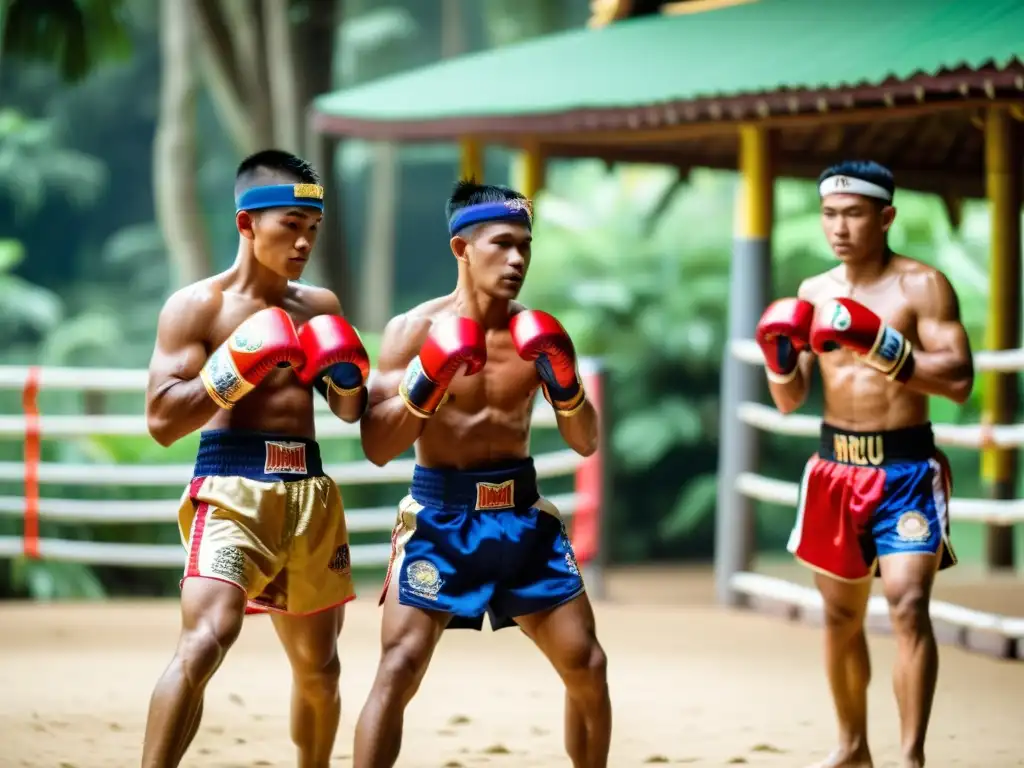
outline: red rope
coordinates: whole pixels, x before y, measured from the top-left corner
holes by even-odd
[[[23,550],[26,557],[39,559],[39,467],[41,450],[40,445],[40,422],[37,395],[39,390],[40,370],[36,367],[30,367],[21,398],[26,422],[24,446],[24,511]]]

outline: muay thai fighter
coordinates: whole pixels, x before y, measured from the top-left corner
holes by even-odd
[[[947,461],[936,448],[928,412],[928,395],[965,403],[973,386],[973,363],[968,337],[961,323],[957,295],[941,271],[888,249],[887,235],[896,215],[893,174],[875,162],[845,162],[826,170],[819,179],[823,232],[841,264],[802,283],[796,297],[775,301],[762,316],[755,335],[763,351],[771,395],[781,412],[791,412],[804,403],[815,361],[823,380],[825,404],[819,451],[807,463],[801,485],[798,516],[788,547],[797,559],[816,571],[816,582],[825,604],[825,661],[839,726],[839,746],[820,767],[872,766],[867,734],[867,691],[871,669],[863,623],[873,575],[880,574],[899,650],[893,681],[900,714],[903,768],[924,766],[926,733],[937,679],[938,651],[928,612],[934,573],[957,562],[949,537],[950,476]]]

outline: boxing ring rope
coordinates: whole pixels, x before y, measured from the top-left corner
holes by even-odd
[[[979,650],[990,650],[1000,655],[1024,658],[1024,619],[983,612],[945,602],[932,600],[931,614],[939,632],[952,642]],[[817,619],[822,612],[822,600],[817,590],[774,577],[742,571],[730,575],[729,583],[733,590],[770,609],[781,607],[789,618],[805,617]],[[1024,425],[967,425],[933,424],[936,445],[978,449],[991,447],[1014,448],[1024,445]],[[739,421],[758,430],[789,436],[818,437],[821,418],[799,414],[783,414],[774,408],[755,402],[741,402],[736,409]],[[1010,526],[1024,521],[1024,500],[971,499],[954,496],[950,503],[950,516],[955,520]],[[798,499],[799,483],[774,479],[752,472],[739,472],[734,486],[744,497],[770,503],[795,507]],[[1024,367],[1024,349],[976,352],[974,356],[976,371],[1016,372]],[[763,366],[763,355],[754,340],[733,340],[729,351],[734,358],[750,365]],[[883,597],[874,595],[868,605],[868,619],[883,625],[888,616],[888,607]],[[974,637],[971,633],[987,633],[989,638]]]
[[[39,522],[120,524],[175,523],[177,500],[104,500],[48,498],[40,495],[39,486],[171,486],[184,489],[192,475],[192,464],[102,464],[40,461],[40,441],[105,436],[149,437],[144,415],[40,415],[37,403],[38,392],[47,391],[142,394],[148,378],[146,370],[0,366],[0,390],[21,390],[24,416],[0,415],[0,440],[24,440],[24,461],[0,461],[0,483],[24,483],[24,496],[0,496],[0,517],[23,518],[23,536],[0,536],[0,557],[31,557],[88,564],[139,567],[184,567],[186,553],[182,545],[139,544],[39,538]],[[601,450],[586,459],[568,449],[533,455],[538,479],[574,476],[574,492],[548,496],[566,520],[577,557],[590,589],[598,599],[603,593],[602,507],[606,492]],[[325,465],[325,470],[344,492],[347,486],[411,482],[415,459],[397,459],[380,468],[365,460]],[[390,533],[396,518],[396,505],[345,510],[349,533]],[[348,424],[334,417],[319,396],[315,399],[316,439],[359,439],[359,424]],[[387,566],[391,555],[390,540],[379,543],[351,545],[352,568]],[[590,399],[601,412],[605,372],[597,359],[581,358],[579,367]],[[558,426],[552,408],[539,396],[532,416],[532,427],[549,428]]]

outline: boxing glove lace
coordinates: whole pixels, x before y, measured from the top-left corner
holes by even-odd
[[[796,298],[782,298],[770,304],[761,317],[755,332],[755,339],[763,353],[767,376],[770,381],[782,384],[787,383],[795,377],[800,351],[809,347],[810,332],[814,314],[814,305],[804,300]]]
[[[305,358],[291,318],[280,307],[270,307],[256,313],[241,323],[223,344],[213,352],[201,370],[200,376],[209,395],[221,408],[229,409],[259,384],[271,370],[280,365],[298,367],[305,363]]]
[[[536,310],[528,310],[518,313],[510,319],[510,332],[517,352],[522,359],[534,362],[541,380],[545,397],[561,416],[570,416],[579,411],[585,399],[585,392],[578,372],[577,357],[570,337],[558,320],[548,313]]]
[[[311,319],[298,330],[298,338],[307,361],[297,372],[299,379],[306,385],[322,383],[326,385],[324,391],[332,389],[341,396],[352,396],[360,393],[370,371],[369,356],[355,328],[343,317],[336,315],[319,315]]]
[[[850,298],[837,298],[825,304],[815,316],[810,337],[812,349],[819,353],[826,353],[839,348],[847,348],[854,352],[862,362],[886,375],[891,380],[905,382],[912,376],[914,367],[912,344],[898,331],[887,324],[874,312],[862,304]]]
[[[398,392],[409,411],[422,418],[430,418],[447,398],[448,388],[458,371],[464,367],[466,376],[474,375],[482,369],[486,361],[486,346],[484,329],[478,322],[469,318],[452,316],[434,322],[418,354],[409,364]]]

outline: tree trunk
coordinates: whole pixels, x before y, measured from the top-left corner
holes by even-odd
[[[303,114],[301,97],[288,14],[289,0],[263,0],[263,15],[265,39],[265,59],[276,63],[268,69],[269,100],[275,148],[295,153],[302,153]]]
[[[266,53],[262,32],[261,5],[243,0],[191,0],[195,10],[194,16],[199,44],[201,71],[222,124],[240,153],[246,154],[273,146],[274,136],[270,105]]]
[[[154,189],[156,213],[168,250],[173,278],[179,286],[199,280],[209,275],[212,268],[198,203],[195,115],[197,80],[194,64],[195,53],[190,18],[192,0],[161,0],[161,35],[162,77],[158,123],[154,144]]]
[[[309,265],[316,268],[310,277],[334,292],[338,297],[346,314],[355,318],[357,288],[353,278],[346,234],[341,179],[335,177],[335,161],[340,142],[334,138],[316,134],[308,120],[312,99],[337,87],[333,75],[337,55],[338,27],[343,21],[343,0],[331,0],[329,9],[315,0],[311,0],[309,13],[297,24],[292,26],[294,59],[304,119],[306,123],[303,151],[322,177],[325,188],[325,216],[318,240],[316,257]]]
[[[362,327],[369,331],[382,331],[391,316],[394,293],[395,245],[396,212],[399,189],[398,175],[399,167],[398,147],[393,142],[380,142],[372,146],[373,159],[370,168],[369,196],[367,206],[367,222],[362,259],[359,321]]]

